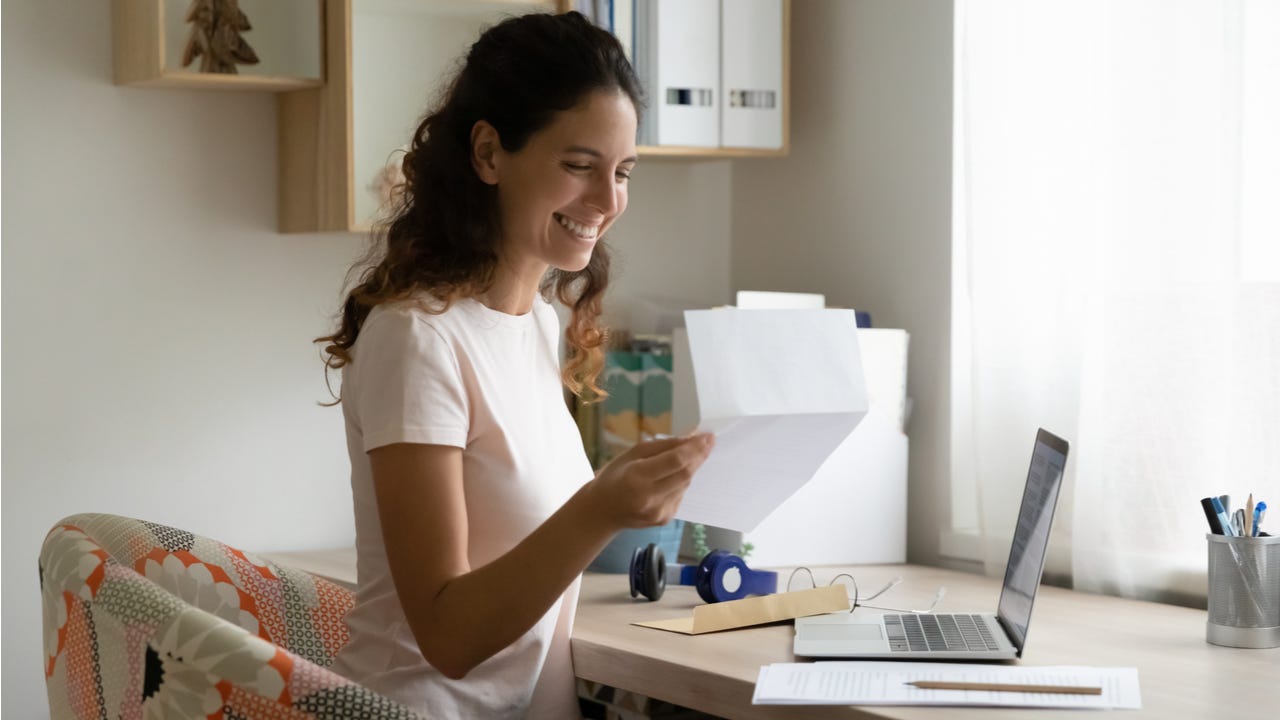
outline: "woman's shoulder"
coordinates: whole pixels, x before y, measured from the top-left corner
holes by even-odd
[[[376,337],[412,335],[442,335],[456,311],[456,302],[447,307],[443,303],[430,296],[422,295],[400,300],[381,303],[372,308],[361,329],[361,336]]]
[[[420,323],[431,326],[438,325],[443,321],[453,319],[458,315],[460,306],[466,301],[460,299],[446,302],[426,293],[419,293],[406,298],[381,303],[372,308],[366,320],[366,325],[380,320],[386,322],[385,318],[394,318],[403,323],[408,322]]]

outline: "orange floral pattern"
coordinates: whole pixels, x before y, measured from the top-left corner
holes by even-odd
[[[351,592],[333,583],[178,529],[117,516],[88,514],[69,517],[54,527],[45,540],[40,559],[47,688],[52,718],[120,717],[126,720],[180,717],[219,720],[234,718],[419,718],[413,711],[333,673],[327,668],[350,636],[342,619],[355,603]]]

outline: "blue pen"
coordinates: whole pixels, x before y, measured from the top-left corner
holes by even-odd
[[[1264,501],[1260,501],[1255,505],[1253,519],[1253,536],[1257,537],[1260,531],[1259,526],[1263,518],[1264,518],[1267,505]]]
[[[1210,498],[1214,511],[1218,514],[1219,521],[1223,529],[1223,534],[1227,536],[1235,536],[1236,534],[1232,527],[1232,522],[1225,509],[1220,498]]]

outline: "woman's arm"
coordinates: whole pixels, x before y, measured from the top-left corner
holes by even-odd
[[[693,474],[714,445],[710,434],[640,444],[614,460],[549,518],[509,552],[480,568],[471,569],[468,559],[468,528],[463,487],[462,450],[456,447],[400,443],[377,448],[369,453],[379,516],[391,574],[405,615],[425,659],[448,677],[457,679],[526,633],[621,528],[660,525],[670,521]]]

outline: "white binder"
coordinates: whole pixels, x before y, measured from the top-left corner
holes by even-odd
[[[812,479],[785,501],[744,538],[755,546],[749,561],[753,566],[770,567],[901,563],[906,561],[908,508],[907,501],[908,438],[895,427],[893,418],[874,406],[846,441],[836,449]]]
[[[783,0],[729,0],[723,3],[721,18],[722,27],[721,146],[729,147],[778,149],[783,146]]]
[[[842,564],[900,563],[906,560],[908,437],[903,433],[906,398],[908,333],[904,330],[860,328],[858,341],[870,404],[869,412],[848,439],[835,451],[810,482],[795,493],[745,537],[756,546],[751,559],[760,566]]]
[[[633,51],[634,43],[634,0],[614,0],[612,7],[612,26],[611,30],[620,43],[629,62],[635,65],[635,56]]]
[[[636,0],[634,19],[636,29],[635,66],[647,93],[648,109],[641,125],[639,142],[644,145],[665,145],[715,147],[720,146],[720,0]]]

